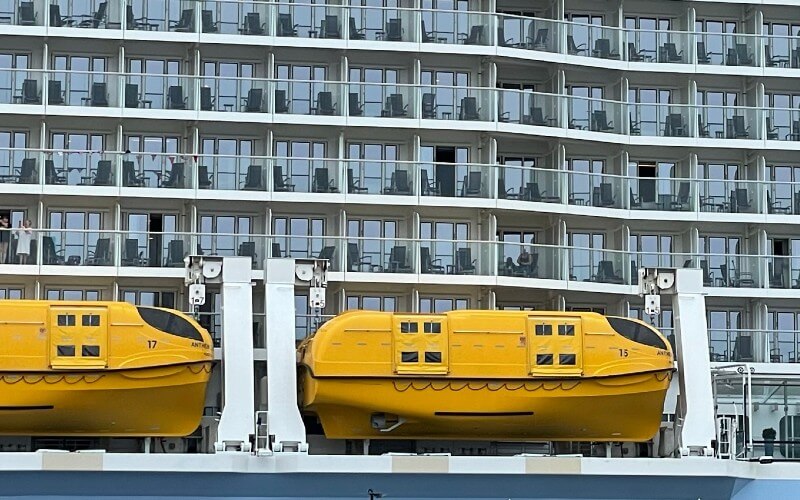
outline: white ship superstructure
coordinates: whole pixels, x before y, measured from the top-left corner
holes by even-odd
[[[33,239],[29,256],[17,255],[16,231],[0,247],[0,298],[117,300],[189,310],[184,258],[189,255],[243,256],[251,259],[255,410],[266,409],[268,287],[265,274],[267,258],[328,259],[327,305],[321,312],[309,309],[307,291],[296,291],[296,340],[304,338],[329,316],[354,308],[423,312],[470,308],[592,311],[645,319],[669,334],[674,326],[669,302],[655,318],[646,314],[639,292],[638,268],[700,268],[710,343],[701,350],[713,374],[719,457],[794,459],[800,451],[797,382],[800,371],[800,101],[800,1],[659,1],[353,0],[305,2],[137,0],[0,1],[0,217],[7,215],[12,229],[31,219]],[[517,444],[412,442],[370,450],[495,455],[543,452],[543,447]],[[48,447],[138,450],[141,442],[64,439],[7,439],[3,451],[28,451]],[[675,446],[659,438],[650,446],[595,447],[578,443],[546,452],[652,457],[674,455]],[[210,287],[199,318],[218,340],[223,335],[219,291]],[[171,451],[208,451],[212,437],[200,435],[168,443]],[[208,423],[223,409],[219,376],[207,400]],[[680,424],[674,394],[665,409],[664,432]],[[773,443],[762,434],[770,427],[777,432]],[[342,442],[340,452],[364,452]]]

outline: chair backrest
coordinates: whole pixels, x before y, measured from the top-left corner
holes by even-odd
[[[641,206],[641,203],[636,200],[632,187],[630,187],[629,190],[629,194],[630,206],[633,207],[637,207]]]
[[[212,183],[209,174],[207,165],[198,165],[198,186],[201,188],[205,188],[210,187]]]
[[[402,22],[400,18],[388,19],[386,29],[386,39],[389,41],[402,41]]]
[[[746,128],[744,118],[746,118],[742,115],[735,115],[732,117],[734,130],[737,135],[742,135],[746,134]]]
[[[475,268],[472,264],[471,249],[467,247],[468,248],[461,248],[457,249],[457,261],[459,270],[471,270]]]
[[[388,95],[390,107],[390,112],[391,116],[401,116],[405,114],[405,109],[403,95],[398,93]]]
[[[635,43],[630,42],[627,44],[628,48],[628,54],[629,60],[634,61],[638,61],[642,60],[642,56],[640,56],[636,47]]]
[[[194,9],[183,9],[182,12],[178,27],[184,29],[189,29],[193,28],[194,14]]]
[[[321,250],[318,257],[316,258],[321,259],[328,260],[332,260],[335,252],[335,247],[333,246],[326,246],[321,249]]]
[[[679,184],[678,197],[678,201],[682,203],[688,203],[689,199],[690,191],[690,182],[682,182]]]
[[[317,96],[317,102],[318,110],[319,114],[333,114],[334,110],[333,103],[332,92],[328,91],[320,91]]]
[[[168,90],[169,106],[172,109],[183,109],[185,106],[183,95],[183,90],[182,86],[178,85],[173,85],[175,86],[170,86]]]
[[[48,104],[63,104],[64,102],[62,91],[62,82],[59,80],[48,80]]]
[[[280,89],[275,89],[275,113],[288,113],[289,109],[288,104],[286,97],[286,90]]]
[[[356,183],[355,184],[354,172],[352,168],[348,168],[347,170],[348,192],[352,192],[355,191]]]
[[[213,107],[212,100],[211,92],[211,88],[207,86],[203,86],[200,90],[200,106],[201,110],[206,111],[211,111]]]
[[[260,112],[262,107],[263,89],[259,88],[251,88],[248,92],[247,102],[246,109],[247,112]]]
[[[547,125],[543,115],[543,111],[541,107],[532,107],[530,110],[531,114],[532,124],[537,125]],[[531,104],[533,102],[531,99]]]
[[[752,63],[752,59],[748,52],[748,48],[746,44],[736,44],[736,52],[738,59],[738,64],[748,64],[748,65]]]
[[[567,37],[568,47],[568,52],[572,54],[575,54],[578,50],[578,48],[576,44],[572,35],[568,35]]]
[[[134,238],[126,238],[124,246],[124,260],[131,261],[138,258],[139,253],[139,249],[138,240]]]
[[[25,184],[36,183],[36,159],[32,158],[24,158],[21,164],[20,175],[18,179],[18,183]]]
[[[705,43],[703,42],[697,42],[697,52],[698,58],[703,59],[708,59],[708,54],[706,50]]]
[[[262,186],[261,174],[262,170],[260,165],[255,165],[251,164],[248,167],[245,184],[245,189],[260,189]],[[281,175],[281,182],[283,179]]]
[[[549,29],[545,28],[541,28],[537,31],[534,43],[536,45],[545,45],[547,42],[549,31]],[[532,23],[530,26],[531,30],[534,26]]]
[[[738,188],[735,190],[736,202],[738,208],[750,208],[750,203],[748,197],[748,192],[747,188]]]
[[[469,172],[467,186],[467,194],[480,194],[481,190],[482,176],[481,172]]]
[[[753,361],[753,355],[752,336],[748,335],[740,335],[735,338],[734,346],[733,361]]]
[[[397,267],[405,267],[406,263],[406,246],[394,246],[390,251],[390,255],[389,259],[391,264],[395,265]]]
[[[244,256],[255,257],[256,254],[255,249],[255,242],[251,241],[245,241],[240,243],[237,253],[238,256]]]
[[[322,32],[323,38],[340,38],[340,34],[338,16],[334,15],[326,15],[322,22]]]
[[[435,116],[435,107],[436,95],[433,93],[424,93],[422,96],[422,108],[423,118],[429,118]]]
[[[264,30],[261,26],[260,17],[260,13],[256,12],[251,12],[246,14],[246,32],[249,34],[259,35],[264,33]]]
[[[363,111],[360,104],[360,98],[359,94],[355,92],[351,92],[348,96],[348,106],[349,116],[359,116],[363,115]]]
[[[462,98],[461,105],[461,114],[460,119],[465,120],[474,120],[478,119],[477,97],[468,96]]]
[[[110,160],[99,160],[98,165],[97,173],[94,180],[94,185],[110,185],[112,180],[111,177],[111,168],[112,164]]]
[[[274,243],[271,243],[271,256],[273,257],[277,257],[279,258],[283,256],[281,250],[280,243],[276,242],[272,242]]]
[[[294,27],[293,27],[291,14],[279,14],[278,17],[279,22],[278,25],[278,36],[294,36]]]
[[[132,161],[122,161],[123,173],[123,186],[131,186],[137,184],[134,162]]]
[[[317,192],[329,192],[329,174],[327,168],[315,168],[314,173],[314,190]]]
[[[21,2],[19,8],[19,14],[20,24],[26,25],[35,24],[35,11],[33,2]]]
[[[605,110],[594,110],[592,113],[593,130],[606,130],[610,128],[608,124],[606,112]]]
[[[601,277],[605,279],[617,277],[616,276],[614,269],[613,261],[607,260],[601,260],[598,264],[598,277]]]
[[[356,19],[350,15],[349,20],[349,35],[350,39],[359,39],[360,37],[359,31],[356,24]]]
[[[91,90],[91,102],[92,106],[100,107],[104,107],[108,105],[107,94],[107,84],[103,82],[93,82]]]
[[[45,173],[49,183],[55,182],[57,174],[53,160],[45,160]]]
[[[603,38],[595,40],[595,46],[594,51],[598,53],[602,57],[608,57],[610,54],[610,40],[608,39]]]
[[[434,37],[432,32],[427,31],[424,19],[421,22],[421,30],[423,39],[423,43],[433,42],[435,41],[435,37]]]
[[[98,6],[98,10],[94,14],[92,22],[93,28],[97,28],[105,17],[107,10],[107,2],[101,2]]]
[[[347,243],[347,267],[349,271],[359,271],[358,265],[361,259],[360,254],[360,249],[357,243]]]
[[[94,257],[95,261],[100,260],[108,260],[110,251],[110,238],[98,238],[95,246]]]
[[[420,258],[422,270],[423,273],[430,269],[431,261],[432,263],[430,252],[430,247],[420,247]]]
[[[393,173],[394,179],[394,184],[396,192],[401,193],[405,193],[410,194],[410,186],[408,180],[408,172],[404,170],[398,170]]]
[[[124,99],[126,108],[139,108],[139,99],[138,84],[132,83],[126,83],[124,88],[125,90],[125,94]]]
[[[286,185],[282,170],[282,165],[273,165],[273,180],[274,188],[279,189],[285,189]]]
[[[683,125],[683,118],[681,114],[678,113],[668,114],[668,121],[670,125],[671,131],[674,134],[676,130],[682,129]]]
[[[177,187],[182,188],[184,183],[184,162],[174,162],[172,166],[167,184],[171,187]]]
[[[217,30],[213,20],[213,13],[211,10],[207,10],[203,9],[201,15],[202,31],[205,33],[216,32]]]
[[[427,169],[422,169],[420,172],[421,179],[421,183],[423,187],[423,189],[428,189],[430,186],[430,182]]]
[[[168,253],[168,264],[183,264],[184,252],[183,240],[171,240],[168,244],[167,255]]]
[[[472,45],[480,44],[482,42],[483,34],[483,26],[481,25],[471,26],[469,37],[465,40],[465,44]]]
[[[34,79],[25,79],[23,82],[22,88],[23,104],[38,104],[40,101],[38,94],[38,82]]]
[[[611,183],[600,183],[600,191],[601,201],[604,205],[609,204],[614,204],[613,191],[613,187]]]
[[[676,44],[672,42],[667,42],[664,44],[664,48],[667,55],[669,61],[674,61],[680,59],[678,55]]]

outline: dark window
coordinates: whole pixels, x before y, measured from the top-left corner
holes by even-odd
[[[57,320],[58,326],[75,326],[75,316],[73,315],[61,314],[63,315],[58,315]]]
[[[562,365],[575,365],[576,363],[576,355],[574,354],[560,354],[559,357],[559,364]]]
[[[553,355],[551,354],[537,354],[536,360],[536,364],[539,365],[552,365],[553,363]]]
[[[138,307],[139,314],[146,323],[152,327],[166,333],[185,338],[199,341],[203,341],[200,331],[185,319],[175,314],[168,311],[158,309],[143,307]]]
[[[418,331],[418,324],[415,322],[401,322],[400,327],[401,325],[401,333],[417,333]]]
[[[82,326],[100,326],[100,316],[98,315],[83,315],[82,318]]]
[[[608,317],[607,319],[612,328],[618,333],[624,337],[634,342],[664,350],[668,349],[663,339],[650,327],[625,318]]]
[[[58,356],[75,356],[75,346],[73,345],[58,345],[57,348],[57,352]]]
[[[425,362],[428,363],[441,363],[442,361],[442,356],[441,352],[425,352]]]
[[[574,336],[575,334],[575,326],[571,324],[566,324],[568,325],[561,324],[563,325],[558,325],[558,335],[565,336]]]
[[[546,324],[537,324],[535,327],[535,334],[538,335],[552,335],[552,325]]]
[[[441,323],[435,322],[425,322],[424,325],[424,333],[441,333]]]
[[[404,363],[414,363],[418,362],[418,352],[402,352],[401,355],[401,361]]]
[[[82,356],[87,357],[100,357],[100,346],[94,345],[82,345]]]

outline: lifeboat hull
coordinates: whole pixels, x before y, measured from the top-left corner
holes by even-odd
[[[473,439],[574,441],[647,441],[655,435],[660,425],[664,401],[673,370],[593,378],[514,380],[467,380],[420,378],[315,378],[308,373],[304,378],[303,396],[305,409],[316,413],[320,419],[326,436],[333,439]],[[384,430],[373,427],[373,417],[377,413],[385,423]]]
[[[211,362],[200,362],[188,364],[132,369],[35,373],[0,372],[0,435],[140,436],[184,436],[193,432],[200,423],[205,399],[205,390],[211,371]]]

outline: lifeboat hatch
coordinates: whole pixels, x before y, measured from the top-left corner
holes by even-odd
[[[579,377],[582,373],[582,340],[581,317],[555,317],[538,316],[528,318],[528,353],[529,373],[533,376],[562,377]]]
[[[49,356],[51,369],[103,369],[107,367],[107,335],[108,313],[106,307],[50,307],[50,323]]]
[[[448,330],[446,317],[438,316],[410,316],[394,315],[392,328],[393,346],[393,365],[395,374],[423,374],[446,375],[448,371]]]

